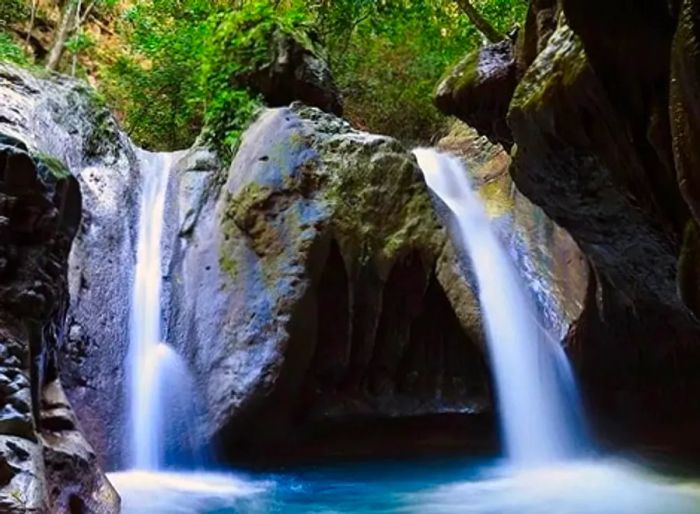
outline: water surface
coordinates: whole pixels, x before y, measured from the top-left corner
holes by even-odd
[[[311,513],[386,514],[390,513],[429,514],[700,514],[700,481],[662,477],[629,462],[607,460],[583,461],[518,472],[500,461],[455,459],[447,461],[398,461],[305,467],[270,473],[239,472],[211,473],[119,473],[109,476],[122,495],[124,514],[216,514],[233,513],[258,514],[277,513],[294,514]]]

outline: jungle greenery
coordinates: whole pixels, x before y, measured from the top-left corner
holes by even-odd
[[[267,58],[272,34],[279,30],[314,43],[314,49],[327,60],[343,95],[346,115],[358,128],[389,134],[410,143],[426,143],[444,130],[445,121],[431,104],[432,91],[444,70],[467,52],[485,43],[487,39],[465,12],[464,3],[476,9],[498,33],[505,34],[523,20],[528,0],[100,0],[56,0],[58,12],[75,16],[75,22],[68,26],[65,45],[67,58],[63,56],[61,70],[90,76],[136,142],[153,149],[170,149],[188,146],[201,134],[219,144],[220,151],[227,153],[262,102],[253,92],[238,86],[231,78],[256,68]],[[0,13],[7,26],[27,18],[36,7],[35,0],[1,0],[11,13]],[[0,32],[0,58],[22,63],[28,59],[5,32]],[[89,13],[113,35],[105,40],[93,40],[90,32],[81,29]]]

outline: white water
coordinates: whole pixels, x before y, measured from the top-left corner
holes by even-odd
[[[414,152],[430,189],[446,204],[454,216],[458,230],[456,243],[464,245],[471,260],[477,282],[492,370],[496,384],[499,415],[508,456],[516,464],[530,466],[565,459],[577,453],[583,445],[578,424],[578,395],[570,367],[562,348],[540,329],[533,306],[527,296],[513,263],[495,234],[480,200],[472,188],[463,165],[457,158],[428,149],[418,149]]]
[[[144,152],[141,159],[142,189],[137,247],[137,255],[132,293],[130,332],[130,343],[127,366],[130,375],[128,397],[130,408],[130,465],[138,469],[158,469],[162,463],[163,454],[162,427],[159,405],[159,377],[162,373],[162,351],[158,349],[161,342],[161,290],[162,286],[161,247],[165,199],[171,159],[168,154],[153,154]]]

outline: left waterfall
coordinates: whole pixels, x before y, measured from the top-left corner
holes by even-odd
[[[163,425],[162,412],[159,407],[161,363],[171,350],[162,342],[161,314],[162,266],[161,245],[166,193],[172,158],[170,154],[141,152],[140,157],[141,163],[142,185],[136,259],[132,290],[130,324],[130,342],[126,368],[129,374],[127,395],[129,407],[129,464],[135,469],[154,470],[161,468],[164,456]]]

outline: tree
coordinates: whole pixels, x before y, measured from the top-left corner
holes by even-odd
[[[78,4],[78,0],[67,0],[63,8],[58,28],[49,55],[46,66],[47,70],[56,71],[65,50],[65,46],[76,23]]]
[[[505,36],[495,29],[493,25],[485,18],[480,13],[472,4],[469,0],[455,0],[459,7],[463,11],[478,30],[492,43],[496,43],[505,39]]]
[[[81,27],[94,11],[98,6],[114,7],[118,0],[94,0],[85,3],[81,0],[66,0],[62,10],[59,25],[49,55],[46,66],[47,70],[56,71],[63,55],[66,49],[71,46],[74,54],[74,58],[72,68],[74,75],[77,57],[77,53],[87,45],[86,40],[80,36]],[[68,44],[70,39],[74,34],[78,34],[79,40],[70,45]]]

